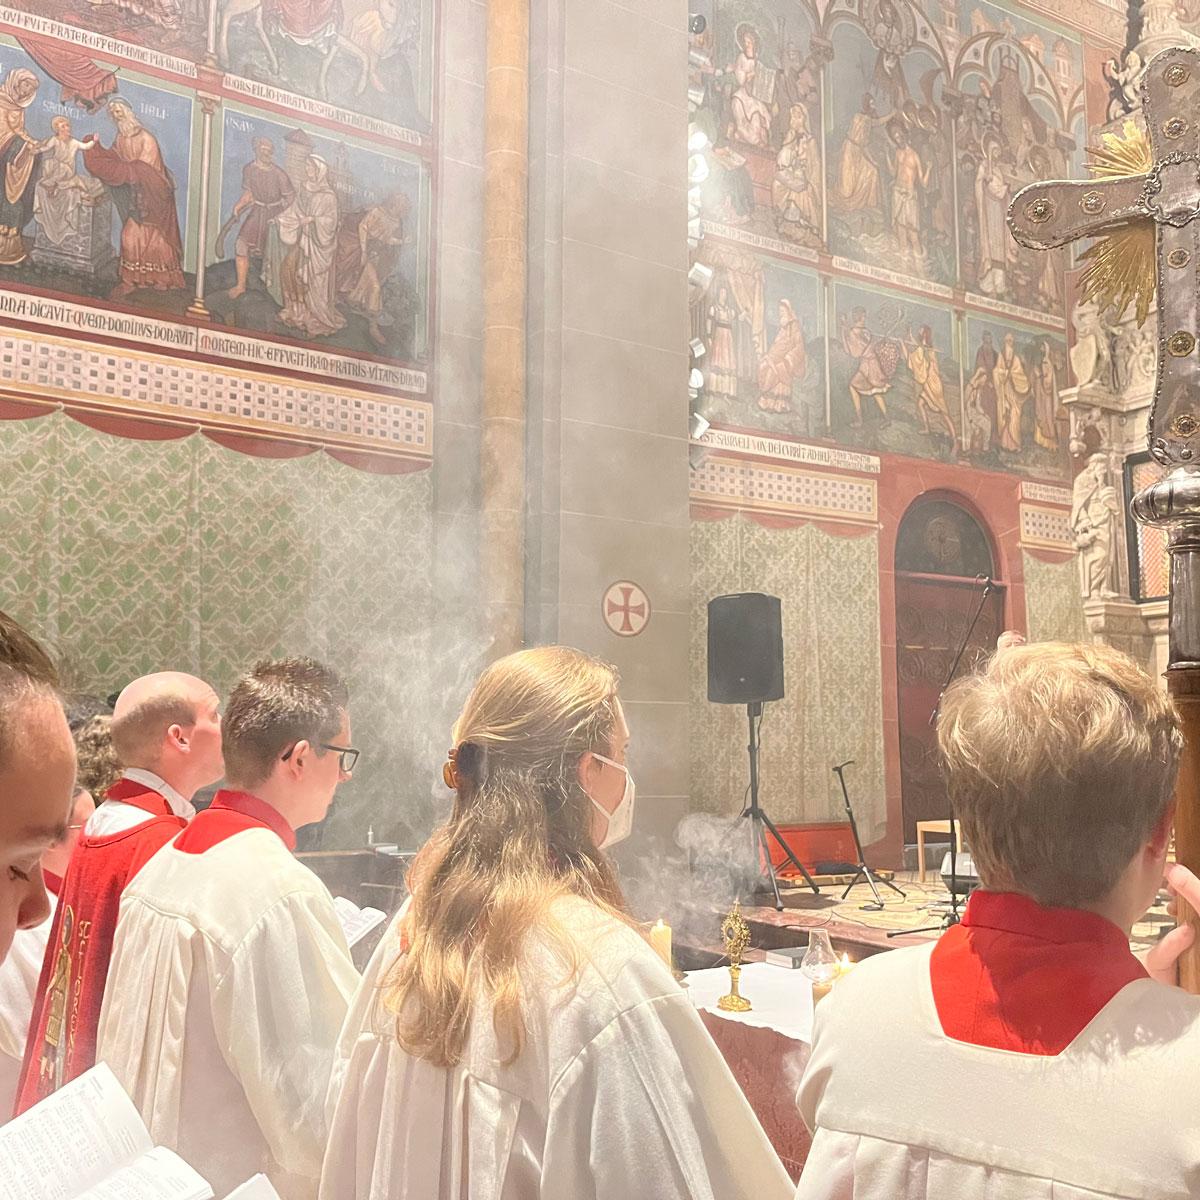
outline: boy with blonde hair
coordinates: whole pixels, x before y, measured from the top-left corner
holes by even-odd
[[[821,1003],[798,1102],[815,1138],[797,1200],[853,1196],[858,1200],[1090,1200],[1100,1197],[1183,1197],[1200,1194],[1200,1128],[1186,1122],[1146,1122],[1165,1096],[1183,1113],[1200,1104],[1200,999],[1160,982],[1130,953],[1129,931],[1154,900],[1163,875],[1174,812],[1173,796],[1182,741],[1177,713],[1167,695],[1131,659],[1104,645],[1043,644],[1007,647],[981,673],[955,683],[943,701],[938,732],[948,793],[983,884],[971,897],[962,921],[931,945],[874,956]],[[1167,975],[1190,934],[1179,932],[1157,951],[1154,975]],[[1177,867],[1171,883],[1186,894],[1195,889],[1194,876]]]

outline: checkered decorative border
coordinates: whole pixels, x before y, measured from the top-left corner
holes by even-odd
[[[358,391],[233,368],[108,348],[62,339],[49,339],[10,330],[0,332],[0,384],[12,393],[67,402],[81,399],[127,412],[162,413],[220,426],[234,424],[248,432],[283,433],[323,442],[430,458],[432,454],[432,409],[428,402]]]
[[[876,523],[878,518],[877,484],[875,480],[812,471],[710,454],[692,474],[691,497],[694,501],[721,507],[834,519],[858,523]]]
[[[1022,546],[1050,549],[1065,552],[1071,552],[1075,549],[1069,523],[1069,510],[1061,508],[1051,508],[1032,504],[1020,503],[1020,542]]]

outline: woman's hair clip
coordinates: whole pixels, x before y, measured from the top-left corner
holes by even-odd
[[[443,767],[443,778],[447,786],[457,791],[464,778],[473,780],[477,785],[482,777],[485,758],[484,748],[475,742],[463,741],[459,746],[448,751],[447,760]]]
[[[458,790],[460,780],[457,768],[457,748],[452,748],[448,751],[447,760],[443,766],[443,779],[447,787],[453,790]]]

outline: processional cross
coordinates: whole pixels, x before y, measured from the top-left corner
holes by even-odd
[[[1176,851],[1178,860],[1200,874],[1200,347],[1200,51],[1171,47],[1153,57],[1139,84],[1145,131],[1130,119],[1121,134],[1106,134],[1092,154],[1090,181],[1041,181],[1018,191],[1009,210],[1010,231],[1021,245],[1045,251],[1088,236],[1101,238],[1082,256],[1089,264],[1082,278],[1083,295],[1122,310],[1133,302],[1139,323],[1145,321],[1152,298],[1157,294],[1159,332],[1156,386],[1148,433],[1151,454],[1168,471],[1133,499],[1131,508],[1138,522],[1166,529],[1171,563],[1168,686],[1184,717],[1186,745],[1177,794]],[[1200,994],[1200,936],[1181,962],[1181,983],[1190,991]],[[1189,909],[1179,915],[1200,929],[1200,917]]]

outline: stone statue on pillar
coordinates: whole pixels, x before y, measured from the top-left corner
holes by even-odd
[[[1072,493],[1071,531],[1078,554],[1082,595],[1085,600],[1116,598],[1117,588],[1115,565],[1121,505],[1117,489],[1111,484],[1108,455],[1100,452],[1091,455],[1082,471],[1076,477]]]

